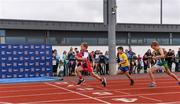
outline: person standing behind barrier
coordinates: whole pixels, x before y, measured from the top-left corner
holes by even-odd
[[[128,54],[128,59],[130,63],[130,69],[129,73],[132,74],[133,68],[133,57],[135,54],[132,50],[132,48],[130,47],[128,52],[129,56]]]
[[[139,55],[138,54],[137,61],[137,73],[139,74],[142,69],[143,64],[142,63],[142,57]]]
[[[106,62],[105,60],[106,68],[106,74],[109,74],[109,52],[107,51],[105,52]]]
[[[176,64],[175,69],[176,72],[180,72],[180,47],[178,51],[179,52],[177,52],[175,60],[176,60]]]
[[[152,54],[150,49],[148,49],[148,51],[144,54],[143,58],[144,68],[144,73],[147,73],[147,69],[151,67],[151,59],[152,61],[151,57],[152,59]]]
[[[74,52],[72,47],[71,47],[69,52],[68,53],[68,75],[74,75],[75,73],[76,62],[75,57],[75,52]]]
[[[169,49],[169,50],[166,55],[166,61],[168,62],[168,66],[171,72],[172,70],[172,65],[175,55],[173,51],[174,50]]]
[[[57,76],[57,69],[59,64],[60,58],[60,56],[58,54],[56,49],[55,49],[51,52],[53,52],[53,58],[52,56],[53,62],[53,76]]]
[[[99,55],[100,51],[98,50],[96,50],[95,53],[94,57],[95,59],[95,64],[94,68],[97,73],[99,72]]]
[[[95,52],[93,50],[90,54],[90,60],[91,64],[93,67],[94,69],[94,58]]]
[[[75,55],[76,54],[78,54],[79,53],[78,48],[74,48]]]
[[[63,53],[62,59],[64,66],[64,76],[68,75],[67,66],[68,61],[67,58],[67,52],[65,50]]]
[[[106,59],[105,54],[104,56],[102,52],[100,52],[99,59],[99,63],[100,67],[99,65],[100,69],[100,73],[101,75],[105,75],[105,65]]]

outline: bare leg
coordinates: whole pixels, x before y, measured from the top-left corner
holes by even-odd
[[[79,77],[79,81],[78,81],[77,85],[79,85],[84,82],[86,81],[82,78],[81,71],[84,69],[80,66],[76,68],[76,72],[78,77]]]
[[[130,81],[130,85],[133,86],[134,85],[134,81],[132,77],[127,70],[126,72],[124,72],[127,77],[128,77]]]
[[[179,78],[167,68],[166,69],[165,73],[166,71],[166,73],[177,81],[180,82]]]
[[[93,72],[90,72],[90,75],[95,78],[101,81],[102,81],[102,78],[98,75]]]
[[[131,75],[130,75],[128,71],[123,73],[131,80],[133,80]]]
[[[149,68],[148,71],[151,81],[153,84],[156,84],[155,79],[153,73],[155,72],[156,68],[152,67],[153,68]]]
[[[118,74],[119,75],[123,75],[125,73],[122,71],[118,71],[117,75]]]
[[[89,72],[91,73],[89,74],[103,83],[101,83],[105,88],[107,84],[106,79],[107,78],[102,78],[98,75],[93,72]]]
[[[83,72],[83,68],[80,66],[76,68],[76,73],[79,78],[81,79],[83,79],[79,77],[82,77],[81,72],[82,70]]]

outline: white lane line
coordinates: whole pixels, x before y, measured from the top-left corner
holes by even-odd
[[[60,102],[60,101],[69,101],[70,100],[70,101],[74,101],[74,100],[84,100],[84,99],[89,99],[89,98],[61,99],[61,100],[45,100],[45,101],[37,101],[37,102],[27,102],[27,103],[34,103],[34,104],[41,103],[42,102],[43,103],[43,102],[52,102],[53,103],[53,102],[57,102],[57,101]],[[143,96],[144,97],[143,95],[156,95],[156,94],[135,94],[135,95],[121,95],[121,96],[116,95],[116,96],[104,96],[102,97],[101,95],[100,97],[96,97],[96,98],[116,98],[117,97],[119,98],[119,97],[123,97],[124,98],[124,97]],[[158,93],[158,94],[164,94],[164,93]],[[174,102],[168,102],[168,103],[174,103]],[[151,98],[146,98],[146,99],[151,99],[152,100]],[[169,94],[169,92],[167,92],[166,94]],[[160,102],[160,100],[157,100],[158,102]],[[158,103],[158,104],[163,104],[163,103]],[[180,93],[180,92],[179,92]],[[153,99],[154,100],[154,99]]]
[[[143,96],[139,96],[139,97],[150,100],[158,102],[162,102],[163,101],[158,99],[147,97]]]
[[[177,83],[174,81],[170,82],[158,82],[156,83],[160,85],[163,84],[172,84],[170,85],[175,84]],[[147,82],[143,82],[141,83],[137,82],[137,85],[143,85],[148,86],[149,83],[146,81]],[[115,86],[119,86],[119,83],[109,83],[111,84],[107,84],[113,87]],[[121,85],[127,85],[129,82],[125,83],[121,83]],[[178,85],[177,84],[177,86],[178,86]]]
[[[51,93],[39,94],[34,94],[26,95],[22,95],[8,96],[0,97],[1,98],[13,98],[22,97],[26,97],[39,96],[47,95],[51,95],[64,94],[68,94],[73,92],[63,92],[59,93],[55,92],[57,93],[53,92],[55,93]]]
[[[52,86],[53,86],[57,88],[63,89],[63,90],[77,94],[88,98],[91,99],[98,101],[102,103],[108,104],[112,104],[108,102],[103,100],[92,97],[78,92],[64,88],[53,84],[47,83],[46,84]]]
[[[153,95],[160,95],[173,94],[180,94],[180,92],[167,92],[163,93],[157,93],[145,94],[135,94],[123,95],[121,96],[140,96]],[[120,91],[120,93],[121,93],[121,92]]]
[[[156,104],[180,104],[180,101],[176,101],[174,102],[170,102],[158,103]]]
[[[121,90],[119,91],[126,90],[132,90],[145,89],[156,89],[169,88],[180,88],[180,86],[176,85],[178,86],[169,86],[157,87],[151,88],[147,86],[148,87],[143,87],[135,88],[131,88],[119,89],[111,90],[113,91],[117,91]]]
[[[54,90],[59,88],[40,88],[42,89],[39,88],[37,89],[31,89],[21,90],[17,90],[7,91],[9,90],[5,91],[0,91],[0,93],[3,92],[1,93],[6,92],[22,92],[31,91],[35,91],[48,90]]]
[[[124,83],[128,83],[129,81],[125,79],[127,78],[124,79],[119,79],[113,80],[109,79],[110,83],[111,84],[119,82]],[[172,80],[172,82],[175,80],[170,78],[168,79],[164,77],[162,78],[156,78],[157,82],[163,82],[161,81],[167,82],[167,81],[171,82]],[[145,82],[150,81],[150,79],[149,78],[137,79],[135,78],[135,82],[137,80],[139,84],[140,83],[142,82],[140,81]],[[94,84],[96,83],[92,83],[90,84]],[[108,79],[108,78],[107,77],[107,79]]]
[[[14,103],[4,102],[0,102],[0,104],[12,104]]]
[[[46,85],[42,84],[44,85],[33,85],[21,86],[12,86],[14,85],[10,86],[0,86],[0,90],[2,88],[18,88],[31,87],[44,87]]]
[[[30,104],[35,104],[44,103],[48,103],[59,102],[68,101],[72,101],[85,100],[90,98],[76,98],[74,99],[70,99],[56,100],[51,100],[43,101],[29,102],[26,103]]]

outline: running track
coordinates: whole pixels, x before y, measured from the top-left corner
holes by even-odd
[[[94,79],[87,77],[86,76],[86,81],[83,85],[79,86],[76,85],[77,78],[73,77],[65,78],[65,81],[53,82],[32,83],[10,84],[0,84],[0,104],[43,104],[52,103],[56,104],[73,103],[82,103],[80,104],[89,103],[104,103],[108,104],[113,103],[123,104],[129,102],[128,104],[133,103],[145,103],[168,104],[180,104],[180,86],[178,86],[175,80],[169,77],[164,74],[156,74],[158,85],[156,88],[148,88],[147,86],[149,82],[149,77],[145,74],[141,74],[139,75],[134,75],[135,79],[136,82],[134,86],[129,86],[129,82],[126,77],[122,76],[104,76],[107,78],[108,86],[105,88],[102,87],[100,83]],[[176,73],[176,74],[180,76],[180,73]]]

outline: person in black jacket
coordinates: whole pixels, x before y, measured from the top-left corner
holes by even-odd
[[[179,70],[180,66],[180,47],[177,53],[175,61],[176,59],[176,65],[175,70],[176,72],[180,72],[180,68]]]
[[[143,58],[144,68],[144,73],[147,73],[147,68],[150,68],[151,62],[151,60],[152,54],[150,49],[148,49],[148,51],[144,54]]]
[[[168,64],[168,66],[170,70],[171,72],[172,70],[172,64],[174,61],[175,54],[174,54],[173,50],[169,49],[169,50],[166,55],[166,60]]]
[[[106,59],[105,54],[104,56],[102,52],[100,52],[99,58],[100,72],[101,75],[105,75],[105,69]]]

